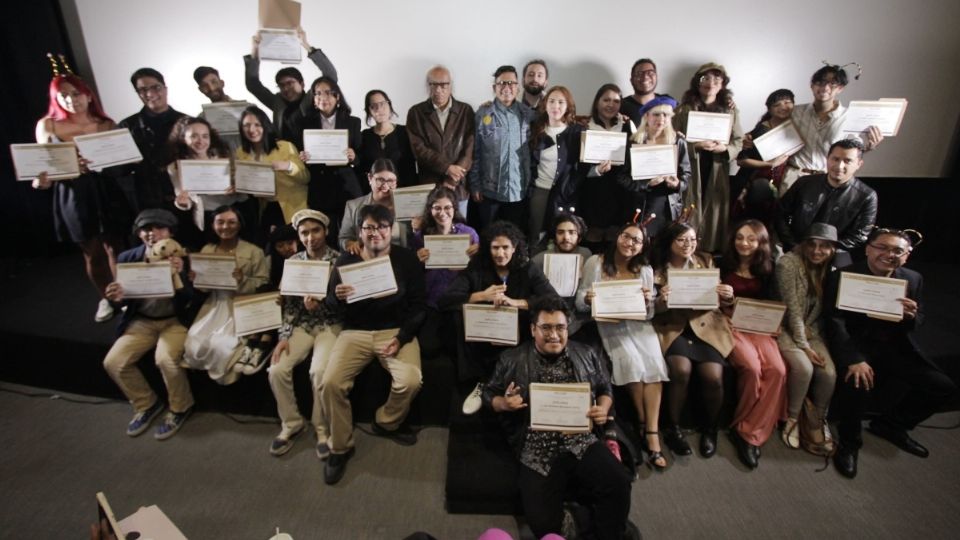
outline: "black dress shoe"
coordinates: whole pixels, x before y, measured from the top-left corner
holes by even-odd
[[[848,478],[854,478],[857,474],[857,468],[858,450],[848,450],[842,447],[840,447],[834,456],[833,460],[836,468],[840,474]]]
[[[924,458],[929,457],[929,451],[921,444],[909,436],[906,431],[895,428],[884,422],[871,421],[867,430],[877,436],[887,440],[908,453]]]
[[[707,429],[702,432],[700,440],[699,450],[702,457],[707,458],[714,456],[717,450],[717,429]]]
[[[741,462],[750,469],[754,469],[758,467],[757,457],[758,453],[756,451],[757,447],[746,442],[739,434],[736,430],[730,430],[730,437],[737,451],[738,456]]]
[[[686,440],[679,426],[674,426],[674,427],[664,430],[664,442],[676,456],[688,456],[692,454],[692,449]]]
[[[372,426],[372,434],[389,439],[403,446],[411,446],[417,443],[417,432],[413,431],[409,426],[401,425],[396,430],[388,430],[377,423],[373,421]]]
[[[347,461],[353,456],[355,449],[351,448],[345,453],[340,454],[332,453],[327,458],[324,468],[324,482],[329,485],[335,484],[341,480],[344,475]]]

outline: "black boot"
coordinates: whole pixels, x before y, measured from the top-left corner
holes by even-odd
[[[703,458],[708,458],[714,456],[717,450],[717,439],[718,431],[715,427],[713,428],[704,429],[701,434],[699,451]]]
[[[680,456],[688,456],[692,454],[692,449],[686,440],[682,431],[679,426],[673,426],[664,430],[664,441],[674,454]]]

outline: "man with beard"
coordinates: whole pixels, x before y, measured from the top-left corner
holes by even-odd
[[[633,131],[639,126],[642,118],[640,111],[643,105],[662,94],[654,93],[658,83],[657,66],[650,58],[641,58],[635,62],[631,70],[631,84],[634,90],[634,94],[623,98],[621,104],[620,113],[630,118],[634,125]]]
[[[538,253],[531,258],[531,263],[538,266],[545,271],[544,261],[547,254],[575,254],[580,256],[581,271],[583,263],[592,255],[590,250],[579,245],[586,233],[587,227],[583,219],[571,212],[559,212],[553,220],[553,237],[546,250]],[[569,326],[568,334],[573,336],[583,324],[575,309],[575,296],[563,298],[572,315]]]
[[[225,94],[224,90],[225,82],[220,78],[218,70],[212,67],[206,66],[200,66],[194,70],[193,77],[198,85],[198,90],[209,99],[211,103],[225,103],[237,101]],[[226,133],[220,132],[219,135],[221,139],[229,145],[231,150],[235,150],[240,147],[240,138],[239,133]],[[206,119],[202,111],[197,117]]]
[[[545,60],[539,59],[533,59],[526,64],[523,69],[523,85],[524,91],[522,95],[522,102],[534,110],[539,103],[548,84],[548,69]]]

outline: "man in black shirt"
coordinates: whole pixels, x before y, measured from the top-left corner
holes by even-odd
[[[623,98],[621,104],[620,113],[627,116],[633,122],[635,127],[640,125],[642,116],[639,112],[642,106],[660,94],[655,93],[658,81],[657,68],[655,63],[650,58],[641,58],[635,62],[631,70],[631,84],[634,90],[634,94]]]

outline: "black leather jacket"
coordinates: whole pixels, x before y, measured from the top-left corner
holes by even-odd
[[[878,199],[874,190],[856,178],[837,188],[832,187],[824,174],[801,177],[784,195],[780,200],[776,229],[785,251],[799,243],[811,225],[816,222],[829,223],[837,228],[839,242],[843,248],[849,250],[863,245],[876,220]]]

